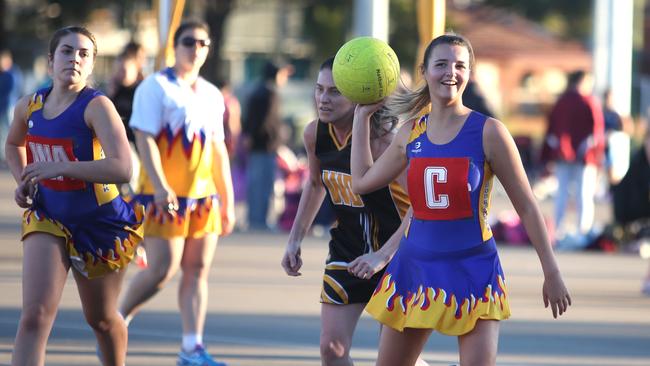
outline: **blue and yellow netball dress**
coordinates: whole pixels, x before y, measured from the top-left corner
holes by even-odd
[[[39,182],[32,207],[25,211],[22,226],[22,239],[34,232],[45,232],[65,239],[67,252],[74,268],[88,278],[95,278],[127,266],[134,256],[136,246],[142,240],[142,223],[144,212],[142,207],[133,208],[121,199],[115,184],[103,184],[87,182],[82,180],[60,176]],[[60,115],[52,119],[46,119],[43,115],[43,104],[51,89],[43,89],[34,94],[29,104],[28,131],[26,138],[27,163],[58,161],[89,161],[102,159],[104,155],[99,141],[84,121],[84,112],[89,102],[101,93],[86,86],[78,95],[75,101]]]
[[[350,158],[351,151],[350,134],[342,144],[337,139],[331,124],[318,121],[315,154],[320,163],[321,178],[336,215],[337,221],[330,230],[331,237],[321,293],[321,302],[333,304],[367,303],[383,273],[379,272],[369,279],[361,279],[347,272],[348,264],[359,256],[379,250],[398,228],[409,206],[408,197],[401,187],[395,182],[388,186],[368,194],[358,195],[353,193],[351,189]]]
[[[413,217],[397,252],[387,268],[366,309],[377,320],[399,331],[405,328],[429,328],[448,335],[460,335],[470,332],[478,319],[507,319],[510,311],[504,277],[491,230],[487,222],[493,175],[485,158],[483,147],[483,128],[487,117],[476,112],[471,112],[457,136],[451,142],[441,145],[432,144],[426,133],[428,114],[414,124],[406,149],[408,160],[408,189],[413,209]]]
[[[164,238],[183,237],[202,237],[209,233],[221,234],[221,219],[214,174],[221,174],[214,170],[214,142],[224,140],[223,123],[223,115],[225,108],[223,96],[217,88],[200,76],[193,87],[177,77],[171,67],[150,76],[141,83],[136,90],[130,124],[132,128],[154,135],[159,151],[163,172],[169,185],[177,195],[180,206],[173,216],[166,211],[158,212],[153,204],[154,188],[146,170],[142,168],[139,183],[140,187],[134,201],[139,202],[147,207],[145,222],[145,235]]]

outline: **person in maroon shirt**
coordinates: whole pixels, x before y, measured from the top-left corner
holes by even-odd
[[[594,197],[596,188],[597,174],[598,167],[603,157],[605,143],[604,134],[604,119],[601,104],[590,94],[592,85],[591,79],[585,71],[580,70],[568,74],[568,84],[565,92],[560,96],[552,109],[548,119],[548,128],[542,152],[542,160],[546,162],[553,162],[555,174],[558,180],[558,190],[556,194],[555,221],[556,228],[562,233],[561,226],[563,220],[572,186],[575,186],[575,192],[577,211],[577,234],[582,237],[591,231],[594,217]]]

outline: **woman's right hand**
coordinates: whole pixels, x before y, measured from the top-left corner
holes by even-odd
[[[157,212],[161,212],[166,213],[172,216],[176,216],[176,212],[179,208],[179,203],[176,195],[174,191],[169,186],[166,186],[155,189],[154,194],[154,204]]]
[[[15,190],[15,201],[19,207],[24,208],[29,208],[32,204],[33,200],[36,190],[36,183],[32,183],[31,181],[24,181],[19,183],[19,184]]]

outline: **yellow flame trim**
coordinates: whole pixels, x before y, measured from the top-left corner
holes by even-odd
[[[473,296],[459,301],[454,294],[450,294],[442,289],[425,288],[419,287],[418,292],[405,299],[402,295],[394,296],[396,286],[390,274],[386,274],[365,309],[380,322],[400,331],[406,328],[417,328],[434,329],[441,333],[449,335],[462,335],[471,331],[479,319],[503,320],[510,316],[510,310],[506,288],[503,278],[499,276],[498,281],[502,291],[501,295],[490,286],[486,287],[483,297],[477,299]],[[460,306],[460,317],[456,317],[456,311]]]

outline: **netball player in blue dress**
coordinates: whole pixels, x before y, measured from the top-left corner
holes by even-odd
[[[487,222],[493,176],[498,177],[524,224],[540,259],[544,275],[542,294],[545,305],[551,306],[554,317],[565,312],[571,301],[554,256],[540,211],[531,190],[512,138],[502,123],[464,107],[461,97],[474,63],[473,51],[468,41],[461,36],[450,34],[435,38],[426,49],[421,69],[426,85],[414,92],[398,95],[389,103],[393,113],[407,116],[407,122],[401,127],[392,143],[374,164],[369,143],[369,118],[382,104],[358,106],[355,112],[353,132],[351,169],[353,190],[359,194],[372,191],[386,184],[406,170],[409,196],[412,208],[405,234],[397,251],[374,292],[366,308],[371,315],[387,326],[382,331],[377,366],[413,365],[432,331],[459,337],[460,365],[495,365],[500,320],[509,318],[510,311],[505,281],[490,228]],[[430,103],[431,109],[428,114],[417,116]]]
[[[121,199],[115,184],[129,182],[132,169],[126,133],[115,108],[108,98],[86,84],[93,69],[97,48],[95,38],[86,28],[68,27],[56,31],[50,41],[48,59],[53,81],[52,85],[20,100],[16,107],[6,147],[8,165],[18,184],[15,193],[16,204],[26,209],[22,222],[23,256],[23,305],[14,346],[12,365],[44,365],[46,344],[55,318],[62,291],[70,268],[76,281],[85,317],[95,334],[105,365],[121,366],[126,362],[127,328],[117,309],[117,300],[126,269],[142,236],[140,226],[144,213],[142,206],[135,210]]]

